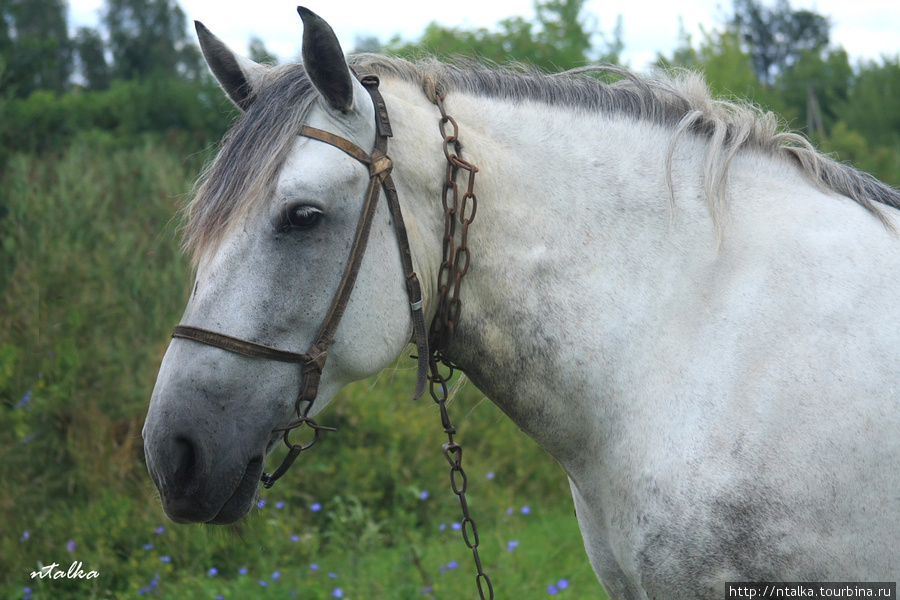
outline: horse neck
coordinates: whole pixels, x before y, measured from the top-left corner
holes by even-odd
[[[650,339],[651,318],[665,301],[664,290],[677,288],[688,267],[686,254],[715,253],[716,240],[706,204],[699,201],[672,211],[664,172],[668,133],[652,125],[534,103],[516,103],[453,94],[446,99],[447,112],[459,121],[464,157],[479,167],[475,188],[479,199],[477,215],[468,232],[473,265],[463,281],[461,317],[448,354],[482,390],[523,428],[559,458],[567,449],[553,446],[550,434],[535,427],[535,412],[560,422],[570,418],[602,417],[595,407],[581,406],[574,400],[585,388],[613,390],[609,383],[628,358],[620,349],[637,344],[640,335]],[[428,161],[421,181],[405,183],[417,192],[433,195],[415,202],[415,250],[434,299],[444,222],[438,199],[443,178],[424,175],[442,173],[445,165],[433,107],[422,107],[424,129],[414,136],[397,137],[398,155]],[[698,198],[703,194],[700,180],[679,177],[679,195]],[[678,164],[675,169],[700,169],[698,165]],[[560,403],[547,402],[548,398],[567,399]]]

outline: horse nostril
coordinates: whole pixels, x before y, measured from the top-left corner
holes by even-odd
[[[185,437],[179,437],[174,440],[174,446],[173,459],[175,467],[172,483],[184,493],[190,493],[189,487],[196,487],[197,481],[197,454],[195,448],[195,444],[189,439]]]

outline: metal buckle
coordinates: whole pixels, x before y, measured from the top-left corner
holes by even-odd
[[[319,439],[319,431],[332,431],[337,432],[336,428],[318,425],[311,417],[303,416],[284,427],[272,431],[284,432],[283,438],[285,445],[289,448],[289,452],[278,467],[272,474],[265,473],[260,477],[264,488],[268,489],[272,487],[276,481],[284,475],[299,455],[304,451],[312,447]],[[290,432],[304,425],[304,424],[314,430],[314,437],[308,444],[292,444],[289,439]]]

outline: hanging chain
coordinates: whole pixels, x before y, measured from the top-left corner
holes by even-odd
[[[490,579],[483,569],[478,549],[479,537],[476,524],[470,513],[466,498],[468,479],[462,464],[462,447],[454,440],[455,428],[451,422],[446,408],[449,392],[449,382],[453,375],[454,367],[450,367],[447,376],[441,376],[436,358],[432,356],[430,363],[429,389],[431,397],[439,406],[442,424],[449,441],[442,446],[443,453],[450,465],[450,481],[452,489],[459,499],[463,516],[461,526],[463,538],[467,546],[471,549],[477,573],[476,582],[481,600],[494,599],[493,587]]]
[[[459,127],[455,120],[446,113],[443,103],[445,97],[441,93],[435,100],[441,114],[440,129],[443,140],[443,149],[447,160],[446,177],[442,193],[442,204],[445,216],[445,227],[443,243],[443,259],[438,276],[439,301],[436,316],[432,323],[431,346],[443,363],[442,353],[447,349],[461,311],[460,288],[462,279],[467,273],[470,263],[470,253],[467,243],[468,227],[474,219],[477,209],[477,198],[474,192],[475,175],[478,171],[477,166],[461,158],[462,146],[459,140]],[[469,172],[466,192],[460,198],[459,189],[456,179],[459,169]],[[460,224],[459,245],[455,246],[456,221]],[[452,131],[448,132],[448,125],[452,127]]]
[[[470,513],[466,498],[468,479],[462,464],[462,447],[454,439],[456,431],[450,420],[446,405],[449,395],[449,383],[455,370],[451,362],[443,356],[460,315],[461,303],[459,296],[461,281],[469,269],[470,255],[467,243],[468,226],[474,219],[477,208],[477,198],[474,192],[474,177],[479,168],[461,157],[462,146],[458,138],[459,128],[455,120],[446,113],[443,104],[444,97],[441,93],[435,100],[441,114],[440,129],[443,139],[443,149],[447,159],[446,180],[443,187],[442,200],[445,216],[445,231],[443,243],[443,258],[438,277],[439,302],[436,315],[432,323],[431,336],[433,353],[430,358],[429,391],[434,402],[439,406],[442,424],[449,441],[442,446],[443,453],[450,465],[450,481],[452,489],[459,499],[463,516],[461,527],[464,541],[472,553],[477,572],[476,583],[481,600],[494,600],[494,590],[490,579],[483,569],[478,549],[479,537],[476,524]],[[460,197],[456,177],[460,169],[468,172],[467,191]],[[461,224],[459,244],[455,245],[456,220]],[[439,361],[450,369],[446,377],[440,373]],[[453,128],[448,134],[448,125]]]

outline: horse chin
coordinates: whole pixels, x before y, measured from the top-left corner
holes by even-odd
[[[181,495],[174,499],[161,493],[164,512],[173,521],[180,524],[202,523],[213,524],[230,524],[242,519],[250,512],[257,498],[258,487],[264,467],[264,458],[260,456],[249,460],[240,479],[234,487],[220,488],[210,486],[199,495],[195,493]],[[215,501],[216,497],[220,498],[227,493],[228,499]],[[219,496],[217,489],[221,492]]]
[[[256,501],[260,481],[264,466],[264,460],[261,456],[250,460],[240,482],[218,512],[208,523],[221,525],[233,523],[247,516]]]

